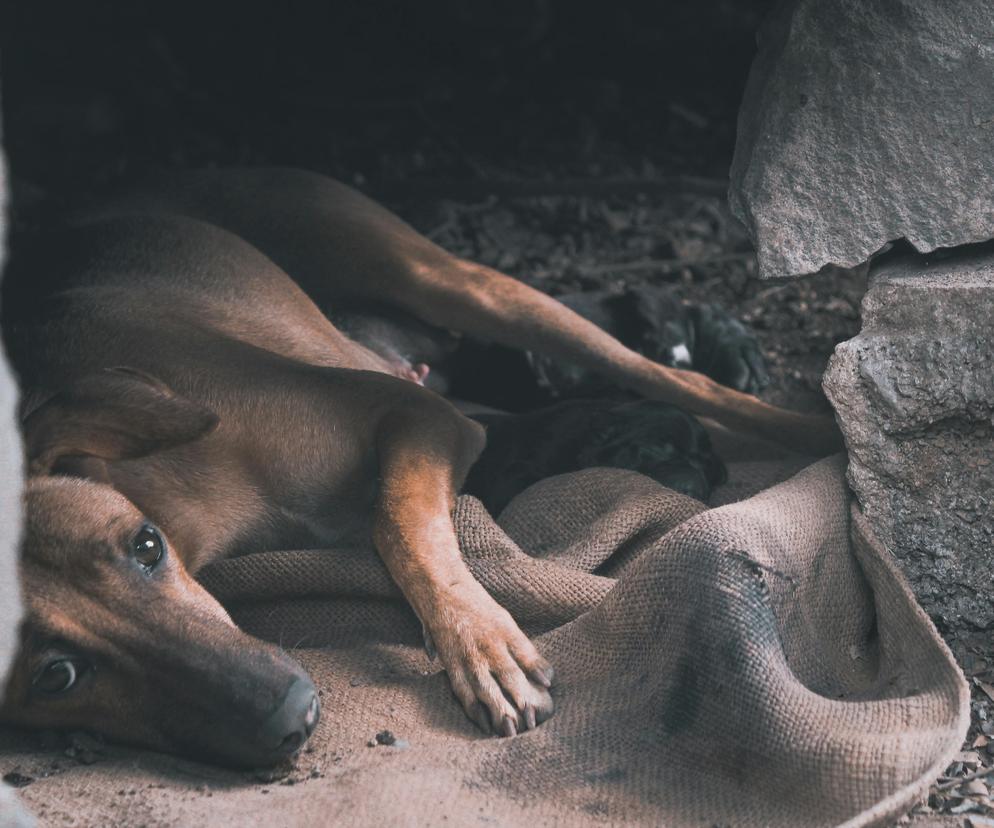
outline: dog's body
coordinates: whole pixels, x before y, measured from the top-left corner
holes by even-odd
[[[191,750],[234,761],[267,762],[299,747],[316,721],[316,698],[305,676],[284,655],[241,634],[189,576],[217,557],[254,550],[333,545],[349,535],[369,535],[418,616],[465,710],[481,727],[510,735],[551,715],[551,669],[512,620],[473,579],[462,561],[450,519],[454,496],[484,443],[483,430],[420,383],[426,367],[390,353],[376,353],[339,332],[321,311],[342,302],[384,300],[426,323],[580,362],[633,389],[749,430],[821,452],[836,445],[832,423],[775,409],[691,373],[656,366],[550,299],[497,272],[451,257],[366,197],[320,176],[287,169],[198,173],[106,204],[57,234],[15,266],[4,291],[3,324],[13,362],[24,384],[26,444],[33,477],[28,490],[28,526],[22,570],[30,618],[2,714],[10,721],[46,726],[83,726],[167,749]],[[137,683],[130,696],[162,705],[157,720],[136,725],[140,711],[121,703],[128,682]],[[170,551],[155,557],[157,538],[145,519],[162,528]],[[139,649],[149,635],[157,638],[151,669]],[[183,653],[200,653],[195,680]],[[211,707],[202,697],[211,692],[222,700]]]

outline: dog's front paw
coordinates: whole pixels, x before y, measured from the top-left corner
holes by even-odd
[[[508,612],[501,607],[477,584],[469,596],[460,595],[445,602],[435,623],[430,625],[430,638],[449,676],[453,691],[466,713],[484,732],[510,737],[535,727],[553,714],[554,706],[549,690],[553,679],[553,669],[519,628]]]

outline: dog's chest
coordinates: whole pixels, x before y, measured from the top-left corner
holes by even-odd
[[[274,536],[268,545],[272,548],[318,548],[351,547],[370,544],[370,523],[368,514],[348,509],[336,509],[333,505],[325,510],[300,510],[280,505],[272,517]]]

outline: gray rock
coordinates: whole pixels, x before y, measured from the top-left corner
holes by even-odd
[[[863,328],[858,337],[838,345],[825,376],[824,388],[838,415],[850,454],[849,482],[878,534],[900,560],[926,610],[952,628],[994,627],[994,324],[994,244],[962,249],[946,256],[891,255],[874,265],[862,307]]]
[[[731,172],[730,202],[736,214],[747,226],[758,252],[761,275],[768,277],[813,273],[829,262],[848,267],[861,263],[890,240],[905,237],[921,252],[994,238],[994,14],[987,0],[797,0],[780,4],[759,32],[760,50],[752,68],[739,117],[737,144]]]
[[[32,828],[36,824],[34,820],[23,808],[19,803],[13,790],[0,782],[0,828]]]
[[[6,358],[0,352],[0,692],[3,688],[9,664],[15,654],[17,631],[21,613],[17,568],[18,544],[21,522],[22,454],[21,441],[16,424],[15,411],[17,392]],[[0,828],[25,828],[34,823],[18,804],[13,792],[0,781]],[[0,155],[0,269],[3,265],[5,247],[7,182],[5,165]]]

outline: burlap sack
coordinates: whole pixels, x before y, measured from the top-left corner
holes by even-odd
[[[841,458],[821,462],[751,499],[709,510],[634,473],[600,469],[545,480],[514,500],[496,525],[474,499],[461,498],[455,520],[472,571],[536,639],[557,670],[556,716],[538,729],[512,739],[485,738],[463,717],[438,669],[420,649],[420,629],[375,556],[368,551],[269,553],[221,562],[203,576],[250,632],[293,646],[323,692],[323,720],[293,774],[273,782],[141,751],[111,750],[92,766],[37,751],[35,737],[7,737],[0,768],[36,777],[23,796],[47,825],[562,825],[773,826],[882,824],[911,805],[958,750],[968,724],[968,689],[949,652],[857,512],[851,514]],[[383,729],[401,741],[391,746],[366,746]]]

